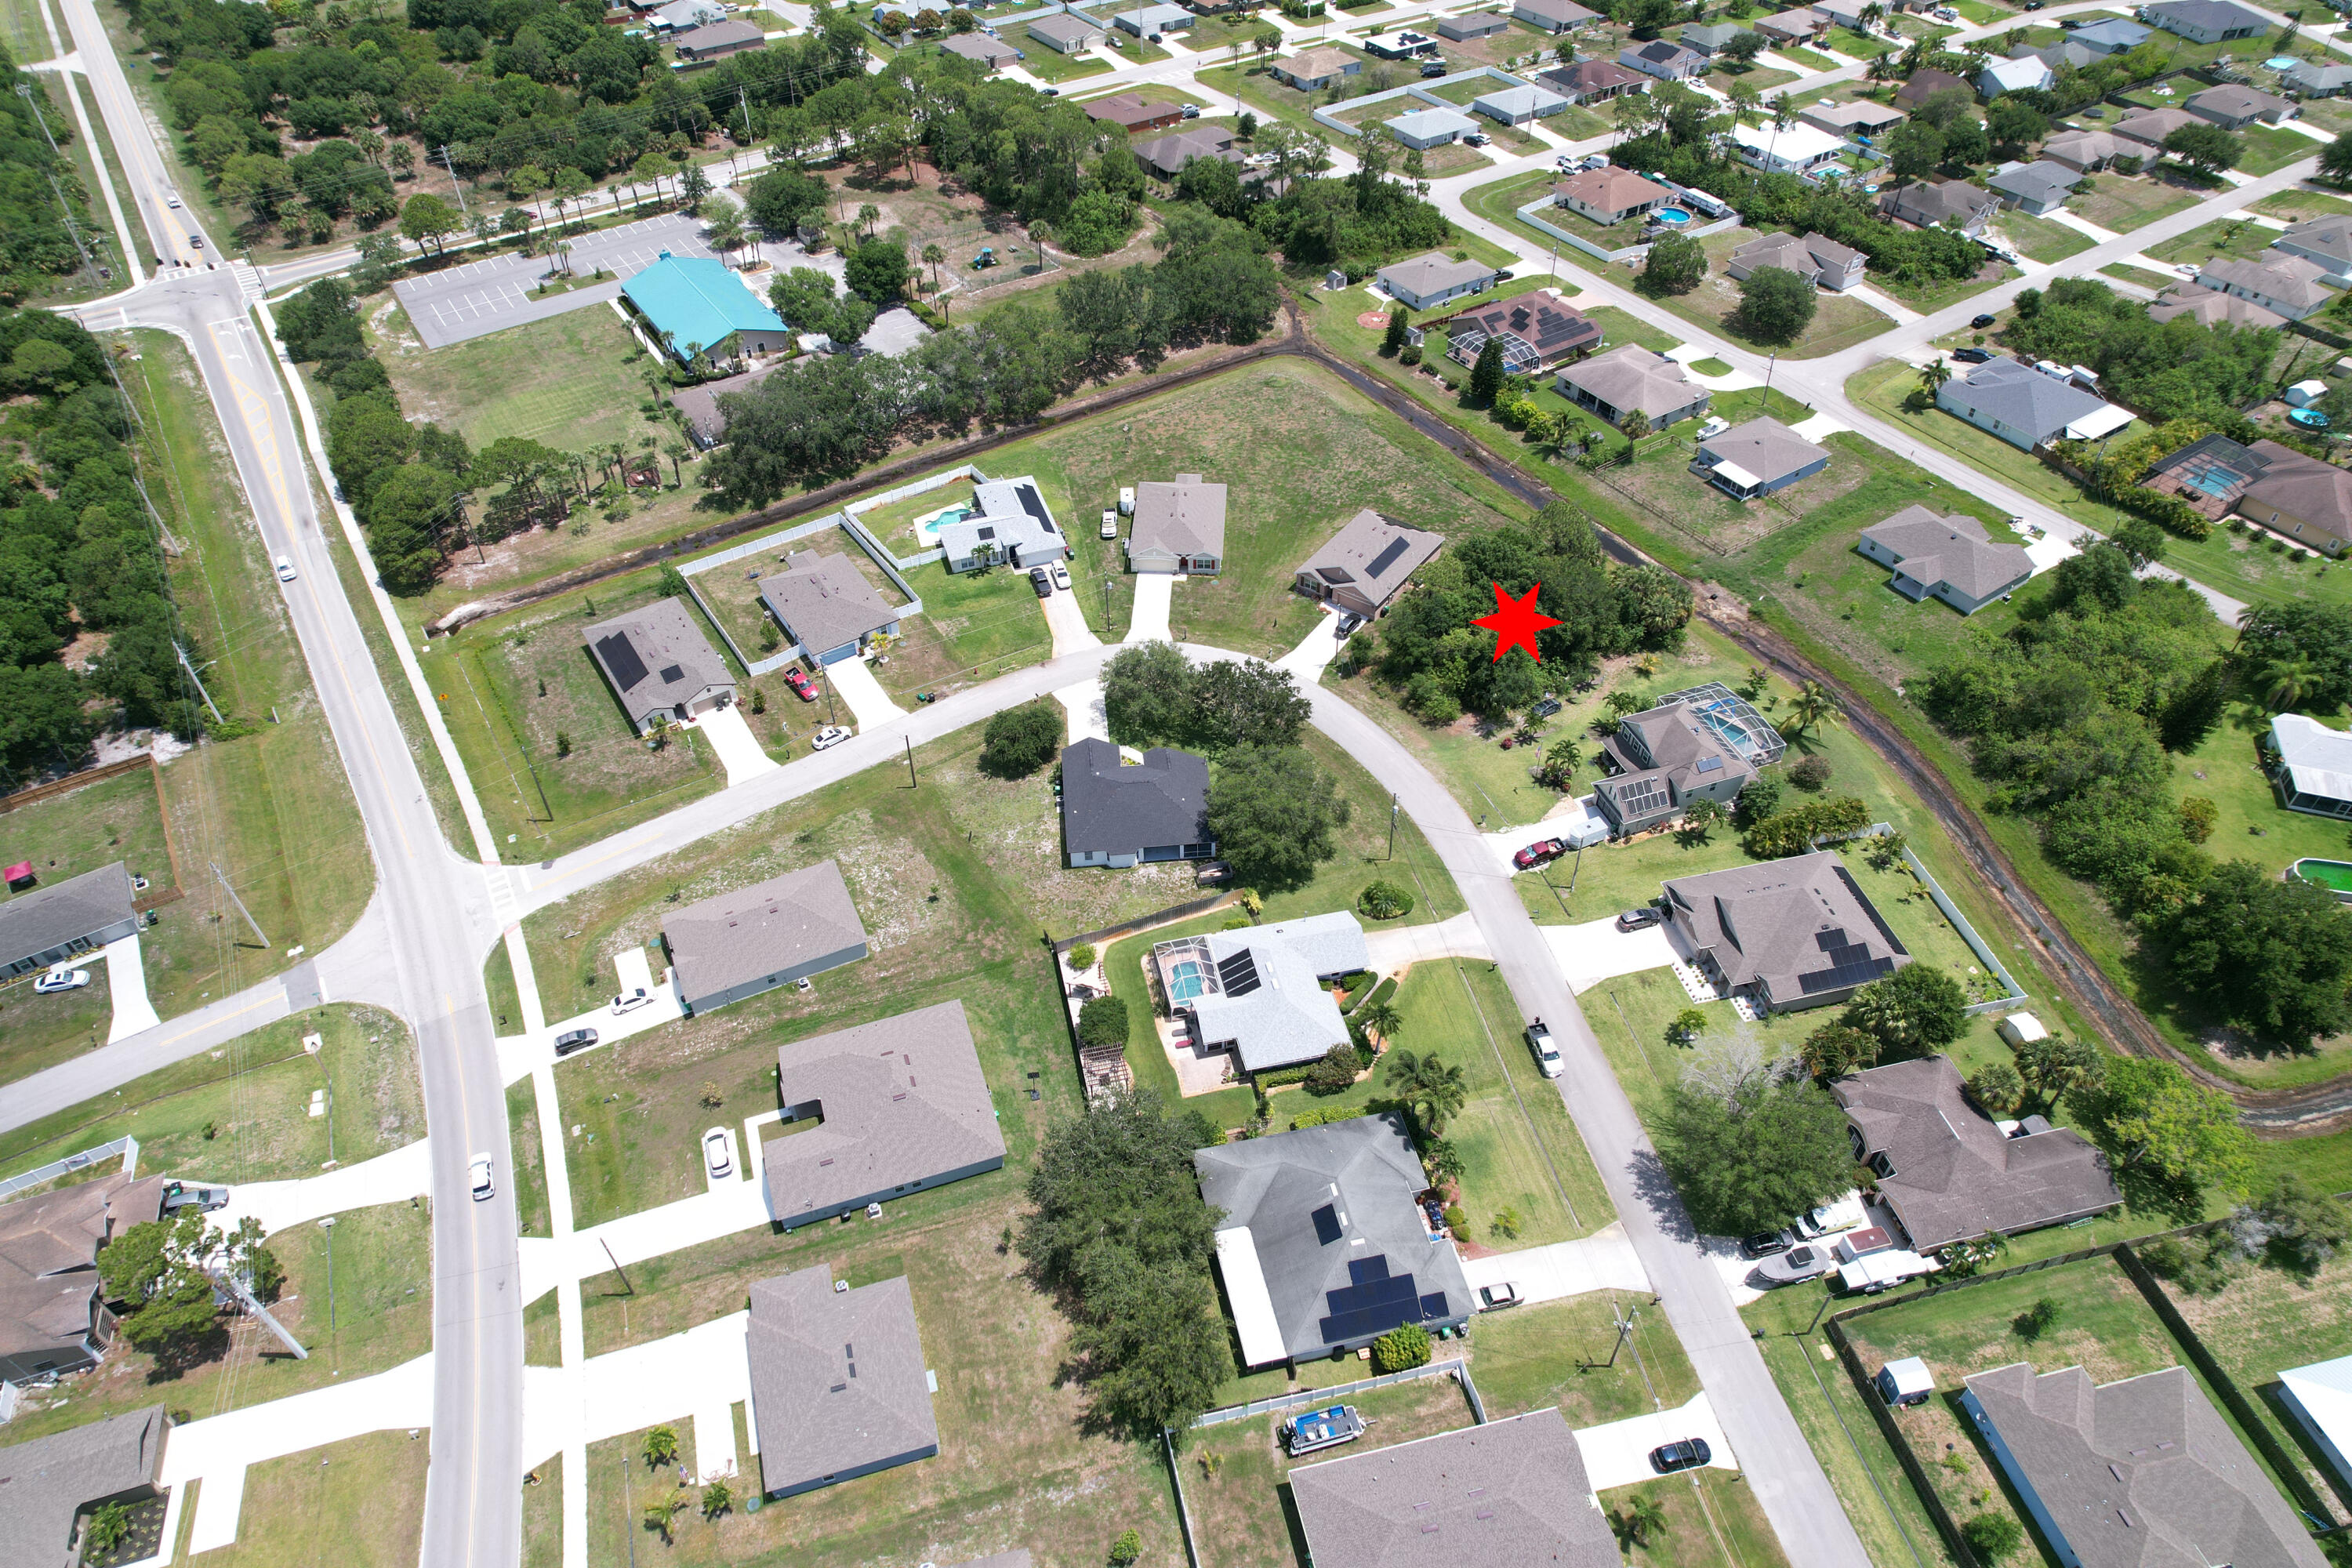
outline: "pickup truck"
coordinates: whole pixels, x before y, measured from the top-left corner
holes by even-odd
[[[1560,1078],[1564,1071],[1564,1062],[1553,1041],[1550,1032],[1543,1020],[1538,1019],[1527,1028],[1526,1037],[1540,1070],[1548,1079]]]
[[[1837,1272],[1841,1289],[1848,1293],[1877,1294],[1905,1281],[1941,1268],[1940,1263],[1916,1252],[1897,1249],[1867,1254],[1840,1265]]]

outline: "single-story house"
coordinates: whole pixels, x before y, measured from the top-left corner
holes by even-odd
[[[737,18],[700,26],[679,36],[675,41],[676,57],[683,62],[703,62],[765,47],[765,33],[758,25]]]
[[[1116,124],[1130,133],[1172,129],[1182,121],[1181,106],[1175,103],[1148,102],[1129,91],[1087,101],[1080,106],[1090,119],[1099,123]]]
[[[1165,33],[1189,31],[1196,19],[1194,14],[1181,5],[1160,3],[1133,7],[1119,7],[1109,15],[1111,25],[1133,36],[1155,42]]]
[[[1130,571],[1212,575],[1223,570],[1227,486],[1204,480],[1199,474],[1178,474],[1171,482],[1148,481],[1139,486],[1131,526],[1124,544]]]
[[[757,1436],[761,1495],[771,1500],[790,1497],[937,1455],[940,1450],[930,1370],[927,1365],[908,1282],[904,1274],[854,1289],[837,1289],[829,1265],[821,1264],[750,1284],[746,1331],[751,1395],[746,1414]]]
[[[1855,32],[1866,34],[1869,25],[1863,14],[1866,7],[1864,0],[1817,0],[1811,9],[1828,26],[1843,26]],[[1890,12],[1904,8],[1899,2],[1888,6]]]
[[[2308,260],[2321,267],[2324,280],[2338,287],[2352,287],[2352,216],[2338,214],[2294,224],[2271,242],[2269,248]]]
[[[1849,1142],[1856,1162],[1873,1171],[1882,1203],[1893,1210],[1916,1251],[2071,1223],[2116,1209],[2123,1200],[2105,1154],[2074,1130],[2053,1127],[2039,1115],[2005,1127],[1967,1096],[1959,1069],[1947,1055],[1932,1054],[1841,1077],[1828,1086],[1848,1118]]]
[[[2012,60],[2031,58],[2038,60],[2054,73],[2063,68],[2083,68],[2104,60],[2106,57],[2098,51],[2074,42],[2071,35],[2062,42],[2045,46],[2016,45],[2008,51],[2008,58]]]
[[[1843,1003],[1862,986],[1913,962],[1834,851],[1817,852],[1665,881],[1668,937],[1687,960],[1727,993],[1745,993],[1760,1012],[1788,1012]]]
[[[2095,439],[2126,426],[2132,416],[2095,395],[2015,360],[2003,357],[1978,365],[1965,377],[1954,376],[1937,390],[1937,406],[2027,451],[2059,437]]]
[[[840,554],[823,555],[813,550],[791,552],[785,572],[759,580],[759,593],[789,637],[799,644],[805,657],[826,665],[859,656],[874,637],[898,635],[899,612],[868,584],[852,563]]]
[[[1516,126],[1560,113],[1570,106],[1567,98],[1540,86],[1526,85],[1486,92],[1473,100],[1473,110],[1506,125]]]
[[[2244,299],[2290,320],[2301,321],[2332,301],[2336,295],[2322,283],[2329,269],[2300,255],[2282,254],[2257,259],[2235,260],[2219,259],[2207,263],[2195,280],[2204,287]]]
[[[1508,26],[1508,18],[1500,11],[1475,11],[1461,15],[1439,17],[1434,28],[1441,37],[1450,40],[1460,41],[1487,37],[1504,31]]]
[[[2352,542],[2352,473],[2270,440],[2257,440],[2250,450],[2265,460],[2263,473],[2236,503],[2239,514],[2295,542],[2332,557],[2341,555]]]
[[[1065,55],[1079,54],[1102,43],[1107,36],[1103,27],[1082,14],[1065,11],[1037,18],[1026,24],[1028,33],[1033,39]]]
[[[1593,803],[1615,836],[1627,836],[1668,823],[1679,816],[1694,799],[1706,798],[1727,807],[1757,773],[1759,754],[1744,754],[1708,722],[1705,688],[1623,718],[1616,732],[1604,740],[1599,762],[1607,774],[1594,785]]]
[[[582,635],[593,659],[604,675],[636,732],[644,733],[662,723],[688,721],[727,705],[737,694],[731,674],[679,599],[672,595],[587,627]]]
[[[0,901],[0,977],[14,977],[50,966],[136,933],[140,926],[131,876],[124,863],[119,861]]]
[[[979,569],[983,563],[1024,569],[1066,558],[1070,552],[1067,538],[1056,525],[1033,478],[988,481],[975,484],[973,510],[960,521],[941,524],[938,535],[948,570],[956,574]]]
[[[2231,39],[2260,37],[2268,26],[2263,16],[2224,0],[2159,0],[2156,3],[2141,5],[2135,14],[2141,21],[2199,43],[2209,44]]]
[[[1621,65],[1656,79],[1679,81],[1701,76],[1709,68],[1710,63],[1707,57],[1680,43],[1662,39],[1641,45],[1630,45],[1620,50],[1618,60]]]
[[[1438,251],[1430,251],[1379,269],[1375,276],[1379,284],[1393,298],[1417,310],[1432,310],[1457,298],[1483,291],[1494,282],[1496,268],[1475,260],[1455,260]]]
[[[1711,395],[1706,387],[1689,379],[1681,363],[1638,344],[1625,344],[1562,369],[1557,374],[1557,389],[1565,397],[1616,426],[1635,411],[1641,413],[1654,430],[1705,413]]]
[[[2177,496],[2204,516],[2215,520],[2226,515],[2267,469],[2268,458],[2219,434],[2201,437],[2159,459],[2143,482],[2151,489]],[[2252,310],[2259,309],[2205,290],[2193,290],[2197,300]],[[2161,304],[2178,290],[2168,290],[2158,302]],[[2150,315],[2158,316],[2157,306],[2150,306]]]
[[[1733,127],[1729,137],[1742,163],[1764,171],[1800,174],[1836,159],[1845,150],[1844,139],[1801,121],[1781,130],[1768,122],[1762,126],[1739,123]]]
[[[0,1448],[0,1531],[12,1544],[10,1555],[27,1568],[71,1568],[98,1555],[85,1555],[86,1541],[77,1541],[82,1518],[112,1502],[134,1506],[157,1497],[172,1422],[161,1404],[144,1409],[100,1417],[60,1432]],[[166,1555],[174,1543],[163,1542]]]
[[[18,1385],[94,1366],[113,1341],[117,1320],[108,1307],[95,1263],[100,1250],[134,1225],[155,1221],[162,1214],[164,1183],[162,1177],[141,1179],[120,1173],[0,1204],[0,1381]]]
[[[1948,180],[1934,183],[1916,183],[1894,188],[1881,195],[1877,205],[1882,214],[1921,228],[1940,225],[1964,234],[1976,235],[2002,205],[2002,197],[1965,181]]]
[[[1829,459],[1827,452],[1773,417],[1760,416],[1699,442],[1690,471],[1737,499],[1745,500],[1772,494],[1824,470]]]
[[[2118,17],[2114,17],[2088,24],[2071,31],[2070,40],[2104,55],[2122,53],[2137,47],[2153,36],[2149,27]]]
[[[1024,53],[999,37],[985,33],[974,32],[950,36],[940,40],[940,46],[944,50],[981,63],[985,68],[992,70],[1025,58]]]
[[[1703,54],[1712,57],[1724,51],[1731,42],[1748,29],[1734,22],[1710,23],[1695,22],[1685,25],[1679,36],[1680,41]]]
[[[1591,58],[1542,72],[1536,79],[1577,105],[1610,100],[1628,92],[1645,91],[1651,79],[1643,73],[1631,70],[1612,60]]]
[[[1202,1052],[1231,1051],[1239,1071],[1254,1074],[1314,1062],[1350,1037],[1327,984],[1342,975],[1365,970],[1370,963],[1361,927],[1353,914],[1343,910],[1265,925],[1163,942],[1153,946],[1150,956],[1171,1012],[1184,1019],[1194,1048]]]
[[[2341,1485],[2352,1484],[2352,1356],[2279,1372],[2278,1401],[2295,1419],[2314,1443]]]
[[[2258,121],[2274,126],[2284,119],[2296,117],[2301,112],[2290,100],[2240,84],[2227,83],[2199,91],[2182,101],[2186,111],[2233,132]]]
[[[768,353],[793,347],[795,334],[767,303],[748,288],[726,263],[712,258],[679,258],[664,249],[656,260],[622,283],[622,292],[647,322],[652,333],[681,363],[689,363],[698,349],[715,361],[742,353]]]
[[[1413,59],[1436,56],[1439,46],[1435,40],[1419,32],[1406,29],[1392,35],[1386,35],[1376,32],[1363,39],[1361,47],[1377,58],[1394,60]]]
[[[1423,151],[1457,141],[1460,136],[1477,129],[1476,121],[1458,110],[1427,106],[1385,121],[1384,125],[1404,147]]]
[[[1957,88],[1974,96],[1974,90],[1967,81],[1953,73],[1934,68],[1924,68],[1914,72],[1896,91],[1894,101],[1907,110],[1915,110],[1929,97],[1939,91]]]
[[[1963,513],[1940,518],[1925,505],[1912,504],[1861,531],[1857,550],[1867,558],[1893,570],[1892,588],[1915,601],[1933,596],[1969,616],[2025,582],[2032,575],[2032,563],[2021,545],[1992,542],[1982,522]]]
[[[1171,133],[1135,144],[1133,151],[1139,161],[1153,173],[1165,179],[1174,179],[1193,158],[1202,157],[1239,163],[1244,156],[1234,149],[1232,132],[1217,127],[1189,126]]]
[[[1744,280],[1761,268],[1777,268],[1795,272],[1832,291],[1843,291],[1863,281],[1867,258],[1861,252],[1812,232],[1801,237],[1784,232],[1759,235],[1733,251],[1727,263],[1727,273],[1736,280]]]
[[[2304,1523],[2185,1365],[2177,1365],[2097,1386],[2081,1365],[2041,1373],[2023,1362],[1966,1376],[1959,1406],[2059,1562],[2091,1568],[2131,1568],[2160,1563],[2232,1564],[2242,1568],[2325,1568],[2327,1561]]]
[[[1193,1162],[1203,1201],[1221,1215],[1216,1233],[1218,1268],[1234,1320],[1243,1364],[1253,1368],[1318,1359],[1368,1344],[1393,1328],[1411,1323],[1434,1331],[1463,1325],[1471,1312],[1472,1296],[1453,1241],[1431,1233],[1418,1205],[1429,1183],[1401,1113],[1387,1111],[1195,1151]]]
[[[869,941],[836,861],[831,858],[669,911],[662,920],[662,934],[681,1003],[688,1013],[699,1015],[869,956]]]
[[[1556,34],[1578,28],[1598,19],[1598,14],[1571,0],[1514,0],[1510,14],[1515,19],[1549,33]]]
[[[1145,752],[1140,765],[1125,765],[1118,747],[1103,739],[1087,737],[1067,747],[1061,754],[1061,814],[1066,866],[1124,868],[1139,864],[1213,858],[1216,849],[1205,816],[1210,777],[1207,763],[1198,755],[1162,746]]]
[[[2337,96],[2352,87],[2352,65],[2332,64],[2310,60],[2300,60],[2281,75],[2282,85],[2306,98]]]
[[[1675,192],[1634,170],[1613,166],[1604,166],[1575,173],[1557,182],[1551,188],[1556,204],[1601,225],[1613,225],[1628,217],[1638,216],[1675,201]]]
[[[1979,95],[1989,100],[2007,91],[2029,89],[2047,90],[2054,80],[2054,73],[2051,66],[2037,56],[2030,56],[1990,61],[1978,74],[1976,85]]]
[[[726,16],[726,7],[718,0],[671,0],[670,4],[653,8],[647,25],[658,31],[681,33],[722,21]]]
[[[2267,752],[2277,758],[2272,778],[2282,807],[2291,811],[2332,817],[2352,817],[2352,733],[2333,730],[2306,716],[2282,712],[2272,719]]]
[[[1537,289],[1472,307],[1446,319],[1451,336],[1448,357],[1466,365],[1473,364],[1486,338],[1499,335],[1503,339],[1506,370],[1511,374],[1531,374],[1596,347],[1604,340],[1601,325],[1563,306],[1549,289]]]
[[[1267,68],[1276,79],[1295,89],[1312,91],[1321,89],[1341,77],[1360,75],[1363,65],[1361,58],[1335,47],[1320,47],[1306,50],[1296,56],[1277,58]]]
[[[2110,129],[2120,141],[2137,143],[2147,151],[2141,155],[2148,156],[2161,152],[2163,143],[2172,132],[2184,125],[2199,122],[2199,118],[2179,108],[2162,108],[2137,112],[2117,120]]]
[[[1454,1563],[1549,1564],[1553,1568],[1614,1568],[1622,1561],[1611,1525],[1595,1496],[1578,1440],[1556,1405],[1516,1416],[1298,1467],[1288,1477],[1293,1503],[1316,1568],[1394,1568],[1433,1561],[1430,1535],[1450,1543],[1446,1555]]]
[[[763,1151],[764,1181],[772,1216],[787,1227],[803,1225],[1002,1168],[1006,1149],[961,1001],[950,1001],[779,1047],[779,1091],[784,1123],[816,1118],[817,1125],[766,1141]]]
[[[1901,111],[1864,98],[1841,103],[1817,104],[1801,111],[1798,117],[1799,121],[1841,138],[1874,135],[1903,121],[1906,118]]]
[[[748,393],[777,369],[791,362],[778,358],[759,363],[742,373],[673,390],[669,399],[683,417],[689,438],[699,447],[708,450],[721,445],[724,439],[727,420],[719,401],[721,395]]]
[[[1789,44],[1804,45],[1817,38],[1831,27],[1827,18],[1816,15],[1809,5],[1782,11],[1753,21],[1751,26],[1772,45]]]
[[[2067,131],[2050,135],[2041,149],[2041,157],[2084,174],[2103,169],[2118,155],[2138,155],[2134,148],[2120,142],[2106,131]]]
[[[2083,177],[2079,172],[2054,162],[2039,161],[1996,171],[1986,182],[1990,189],[2005,198],[2009,205],[2038,217],[2063,207]]]
[[[1296,571],[1296,583],[1301,593],[1367,619],[1381,614],[1420,568],[1436,554],[1445,542],[1443,535],[1402,525],[1368,508],[1360,510]]]

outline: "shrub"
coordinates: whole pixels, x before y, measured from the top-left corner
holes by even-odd
[[[1990,1562],[1998,1562],[2015,1552],[2023,1544],[2024,1533],[2021,1525],[2008,1514],[1980,1513],[1969,1519],[1961,1529],[1962,1537],[1977,1554]]]
[[[1081,1009],[1078,1030],[1081,1042],[1090,1046],[1124,1048],[1129,1038],[1129,1016],[1126,1002],[1118,996],[1105,995],[1088,999]]]
[[[1432,1342],[1427,1331],[1416,1324],[1403,1324],[1379,1338],[1372,1344],[1372,1360],[1377,1372],[1386,1373],[1402,1371],[1426,1364],[1431,1359]]]
[[[1523,1228],[1523,1220],[1514,1207],[1504,1207],[1495,1215],[1490,1223],[1490,1229],[1495,1236],[1505,1240],[1517,1239]]]
[[[1362,889],[1358,901],[1360,911],[1369,918],[1382,921],[1397,919],[1411,912],[1415,901],[1412,893],[1395,883],[1383,879],[1376,879]]]
[[[1293,1131],[1320,1126],[1350,1119],[1365,1114],[1361,1108],[1323,1106],[1311,1108],[1299,1113],[1292,1119],[1290,1125]]]
[[[1073,971],[1081,972],[1092,968],[1097,955],[1094,947],[1089,943],[1081,942],[1071,947],[1066,955],[1068,965]]]
[[[1818,792],[1825,786],[1832,775],[1832,767],[1826,759],[1818,755],[1807,755],[1792,765],[1789,773],[1790,782],[1801,789],[1811,793]]]
[[[999,712],[991,718],[983,731],[982,770],[1003,779],[1029,775],[1058,754],[1064,742],[1065,719],[1059,705],[1049,700],[1042,700]]]
[[[1131,1526],[1117,1539],[1110,1549],[1108,1560],[1113,1568],[1130,1568],[1141,1555],[1141,1543],[1139,1531]]]
[[[1859,797],[1844,796],[1803,804],[1757,822],[1746,831],[1742,840],[1749,854],[1758,858],[1776,858],[1807,852],[1813,840],[1850,836],[1868,825],[1868,811]]]
[[[2064,1316],[2064,1308],[2058,1300],[2044,1296],[2036,1299],[2027,1310],[2015,1320],[2012,1326],[2020,1337],[2031,1342],[2038,1341],[2057,1327]]]
[[[1306,1090],[1310,1094],[1326,1095],[1342,1093],[1353,1086],[1360,1066],[1359,1055],[1352,1044],[1335,1045],[1326,1055],[1312,1065],[1305,1080]]]
[[[1461,717],[1462,708],[1458,698],[1444,685],[1434,674],[1425,671],[1413,677],[1407,685],[1403,696],[1403,705],[1417,717],[1433,725],[1450,724]]]

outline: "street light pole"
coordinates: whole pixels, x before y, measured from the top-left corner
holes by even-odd
[[[1394,842],[1399,804],[1397,795],[1392,793],[1391,799],[1391,810],[1389,826],[1388,850],[1385,858],[1392,862],[1394,856]]]

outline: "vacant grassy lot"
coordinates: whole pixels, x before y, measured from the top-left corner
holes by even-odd
[[[1741,330],[1735,316],[1740,300],[1740,286],[1726,269],[1731,252],[1759,237],[1743,227],[1706,237],[1700,242],[1708,260],[1708,277],[1686,294],[1655,296],[1655,302],[1704,330],[1761,353],[1777,346],[1782,358],[1807,359],[1834,353],[1879,335],[1890,328],[1887,317],[1859,300],[1817,289],[1817,309],[1811,322],[1794,342],[1785,345],[1768,344]]]
[[[2093,239],[2079,230],[2046,218],[2036,217],[2012,208],[2000,214],[1996,221],[2000,234],[2020,252],[2036,262],[2055,263],[2093,247]]]
[[[2237,131],[2246,148],[2236,167],[2239,173],[2258,176],[2274,172],[2296,162],[2315,158],[2325,145],[2290,128],[2256,123]]]
[[[585,451],[620,440],[635,448],[639,436],[651,433],[676,439],[667,426],[657,429],[643,418],[638,405],[656,398],[647,378],[656,366],[611,308],[599,304],[438,349],[425,349],[399,311],[379,324],[380,357],[393,378],[406,416],[459,430],[477,449],[506,437],[528,438],[567,451]]]
[[[2324,1498],[2346,1489],[2310,1453],[2311,1445],[2299,1420],[2285,1414],[2279,1402],[2279,1372],[2352,1354],[2352,1264],[2337,1258],[2310,1278],[2267,1267],[2242,1266],[2222,1291],[2193,1295],[2167,1281],[2166,1295],[2241,1389],[2256,1405],[2272,1434],[2289,1454],[2302,1453],[2306,1480]]]
[[[541,1463],[524,1482],[522,1510],[523,1568],[560,1568],[562,1562],[562,1457],[559,1454]]]
[[[2220,525],[2205,541],[2169,541],[2165,562],[2186,574],[2245,602],[2292,600],[2325,603],[2352,603],[2352,572],[2343,565],[2308,558],[2297,562],[2283,550],[2274,552],[2269,547],[2275,535],[2250,529],[2239,533]]]
[[[416,1561],[420,1548],[429,1436],[391,1431],[363,1436],[254,1466],[246,1478],[237,1543],[203,1556],[205,1568],[404,1568]]]
[[[2279,232],[2244,219],[2226,219],[2210,223],[2149,248],[2146,253],[2153,258],[2168,262],[2203,264],[2219,259],[2252,259],[2263,257]]]
[[[2086,221],[2116,232],[2129,232],[2196,204],[2201,197],[2198,192],[2150,176],[2127,176],[2106,172],[2095,176],[2095,191],[2070,198],[2066,210]]]
[[[947,1213],[893,1204],[885,1221],[809,1227],[783,1239],[758,1231],[631,1268],[641,1294],[633,1303],[585,1287],[590,1352],[612,1347],[625,1310],[632,1314],[627,1342],[638,1342],[742,1308],[749,1283],[799,1268],[826,1267],[855,1286],[904,1275],[911,1289],[927,1363],[940,1379],[932,1405],[940,1435],[939,1456],[708,1524],[689,1512],[664,1560],[686,1563],[851,1565],[874,1563],[957,1562],[1020,1545],[1054,1568],[1097,1568],[1121,1530],[1139,1530],[1148,1563],[1178,1562],[1182,1552],[1165,1466],[1155,1448],[1087,1436],[1081,1427],[1082,1389],[1056,1373],[1067,1354],[1066,1320],[1026,1282],[1020,1256],[997,1251],[997,1235],[1020,1208],[1013,1172],[961,1184],[986,1194]],[[591,1562],[625,1563],[633,1539],[641,1562],[664,1552],[657,1536],[643,1531],[643,1508],[667,1487],[641,1463],[641,1433],[592,1446],[589,1452]],[[691,1422],[674,1423],[687,1456],[693,1454]],[[1075,1083],[1060,1109],[1076,1105]]]

